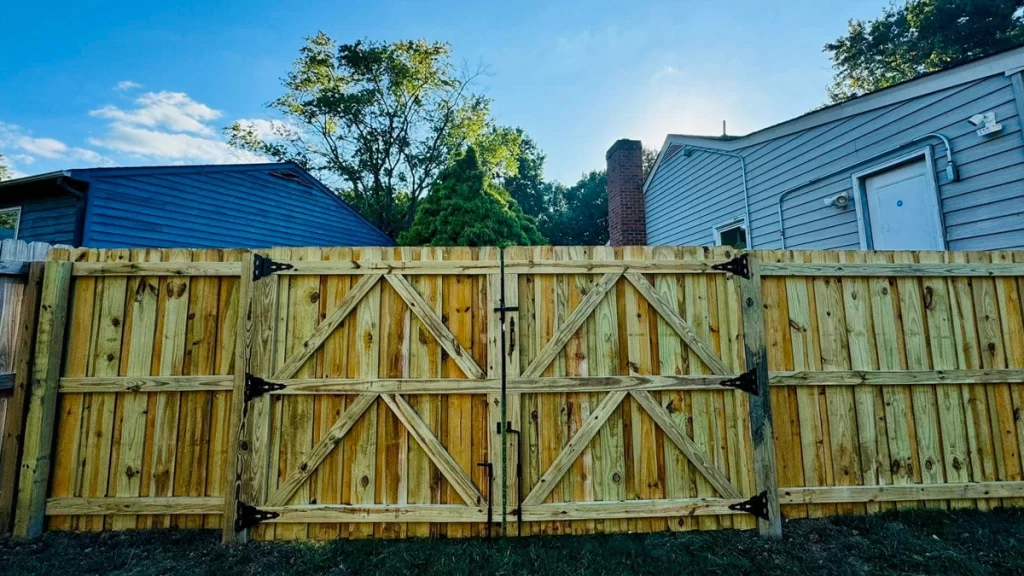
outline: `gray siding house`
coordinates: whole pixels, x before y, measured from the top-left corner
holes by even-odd
[[[669,135],[635,202],[629,201],[632,186],[613,188],[612,182],[637,153],[622,140],[608,151],[611,243],[616,244],[616,227],[634,220],[616,217],[615,210],[642,209],[646,222],[646,243],[654,245],[702,245],[725,244],[758,249],[910,249],[987,250],[1024,248],[1024,134],[1021,119],[1024,114],[1024,48],[1018,48],[894,86],[739,137]],[[618,238],[628,237],[627,231],[618,230]]]

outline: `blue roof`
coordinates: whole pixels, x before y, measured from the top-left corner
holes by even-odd
[[[92,247],[229,247],[252,248],[275,246],[355,246],[394,245],[393,241],[363,217],[331,190],[294,162],[260,164],[138,167],[76,169],[58,173],[89,184],[82,245]]]

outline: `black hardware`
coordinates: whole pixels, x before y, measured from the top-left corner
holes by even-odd
[[[500,381],[500,422],[505,422],[507,417],[507,374],[508,348],[506,342],[508,335],[506,331],[506,312],[511,311],[518,311],[518,306],[512,307],[506,306],[505,293],[505,268],[504,247],[499,251],[500,283],[499,306],[494,310],[499,313],[501,332],[501,343],[500,348],[501,358]],[[504,430],[499,426],[499,432],[501,443],[502,484],[501,489],[502,498],[501,519],[501,535],[506,537],[507,529],[506,525],[507,515],[506,503],[507,499],[507,480],[508,475],[507,464],[507,437],[511,423],[507,422]],[[489,517],[492,512],[489,506]]]
[[[488,482],[488,487],[487,522],[487,536],[489,539],[492,535],[493,511],[493,480],[494,474],[492,462],[482,462],[477,464],[478,467],[482,467],[486,469]]]
[[[756,369],[752,369],[735,377],[720,382],[720,386],[734,388],[746,392],[755,396],[759,396],[759,386],[758,386]]]
[[[255,253],[253,263],[253,282],[281,271],[293,269],[293,265],[288,263],[278,262]]]
[[[505,426],[505,432],[508,434],[514,434],[517,438],[517,455],[516,464],[517,486],[517,498],[515,512],[517,519],[517,535],[522,536],[522,518],[521,509],[523,481],[522,454],[522,436],[519,430],[513,429],[511,421],[506,421]]]
[[[730,273],[746,279],[750,279],[750,272],[748,254],[744,253],[737,256],[729,261],[712,265],[711,269]]]
[[[754,496],[747,500],[727,506],[730,510],[749,513],[758,518],[766,521],[770,519],[768,512],[768,494],[766,490]]]
[[[246,376],[244,397],[245,403],[253,400],[269,392],[283,390],[287,385],[268,381],[262,378],[247,373]]]
[[[238,532],[251,528],[264,521],[276,518],[281,515],[276,512],[265,511],[238,501],[236,505],[235,531]]]

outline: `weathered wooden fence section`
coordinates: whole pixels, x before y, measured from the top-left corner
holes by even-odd
[[[1024,398],[1024,253],[737,253],[721,248],[277,248],[264,251],[172,250],[53,250],[43,281],[14,532],[220,526],[227,540],[359,537],[472,536],[526,534],[748,528],[778,535],[783,518],[922,506],[988,507],[1023,504]]]
[[[27,391],[38,304],[39,289],[42,281],[43,266],[42,262],[51,246],[44,243],[31,243],[10,239],[0,240],[0,533],[9,532],[11,525]]]

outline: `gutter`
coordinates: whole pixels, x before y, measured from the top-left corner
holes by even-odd
[[[891,154],[918,142],[934,138],[942,141],[946,151],[947,164],[946,168],[947,182],[955,182],[959,180],[959,173],[953,160],[951,144],[948,138],[940,133],[929,133],[888,149],[884,151],[836,170],[814,178],[796,186],[791,187],[783,191],[779,196],[777,202],[777,216],[779,227],[779,233],[783,250],[787,249],[786,242],[784,216],[782,207],[784,199],[790,194],[810,185],[820,182],[837,174],[849,171],[861,165]],[[855,202],[860,201],[856,197]]]

